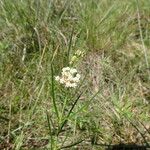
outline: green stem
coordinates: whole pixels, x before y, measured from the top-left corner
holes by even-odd
[[[56,103],[55,95],[54,82],[54,76],[53,67],[51,63],[51,90],[52,88],[51,92],[53,104],[57,118],[58,118],[58,122],[59,120],[59,114]]]

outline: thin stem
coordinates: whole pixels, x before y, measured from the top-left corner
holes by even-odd
[[[46,110],[46,115],[48,124],[50,137],[50,140],[51,144],[50,142],[51,146],[51,149],[53,149],[53,139],[51,126],[48,113]]]
[[[51,88],[52,88],[51,92],[53,104],[57,118],[58,118],[58,122],[59,120],[59,114],[56,103],[55,95],[54,82],[54,77],[53,66],[51,63]]]
[[[83,92],[77,97],[77,98],[73,104],[70,110],[69,111],[67,116],[66,117],[66,118],[59,129],[58,132],[57,137],[59,134],[60,133],[67,122],[70,115],[77,103],[81,96]]]

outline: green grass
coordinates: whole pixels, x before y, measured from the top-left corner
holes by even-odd
[[[118,0],[28,0],[0,0],[0,89],[0,149],[8,148],[17,150],[24,149],[94,149],[105,149],[99,145],[107,144],[116,144],[120,143],[129,144],[134,143],[143,145],[150,145],[150,79],[150,0],[126,0],[122,1]],[[73,67],[77,69],[81,75],[81,81],[77,88],[73,89],[65,87],[54,80],[55,76],[60,75],[62,68],[68,66]],[[71,64],[69,63],[77,50],[83,51],[84,55],[77,58],[75,62]]]

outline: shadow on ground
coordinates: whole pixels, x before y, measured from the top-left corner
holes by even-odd
[[[150,150],[150,146],[146,146],[133,144],[120,144],[116,145],[112,145],[108,146],[105,150]]]

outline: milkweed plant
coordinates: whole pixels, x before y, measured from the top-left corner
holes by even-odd
[[[50,115],[53,116],[57,115],[56,116],[57,119],[52,118],[52,116],[50,120],[50,117],[47,112],[47,120],[49,128],[51,135],[50,133],[50,148],[53,149],[58,149],[60,148],[59,141],[59,136],[62,131],[66,129],[64,128],[69,125],[68,121],[73,120],[74,120],[71,115],[74,111],[75,107],[77,107],[78,103],[77,103],[80,99],[81,96],[83,92],[81,92],[80,88],[76,88],[78,87],[81,80],[81,75],[76,68],[75,65],[84,54],[82,51],[78,50],[77,50],[73,56],[71,58],[69,64],[70,66],[63,67],[60,74],[55,75],[52,66],[51,75],[52,73],[51,88],[51,96],[53,104],[54,112],[55,113]],[[53,119],[56,125],[56,127],[53,127],[53,125],[52,121]],[[61,99],[61,103],[59,100]],[[51,134],[53,133],[55,133],[56,134]],[[60,97],[61,94],[61,98]]]

